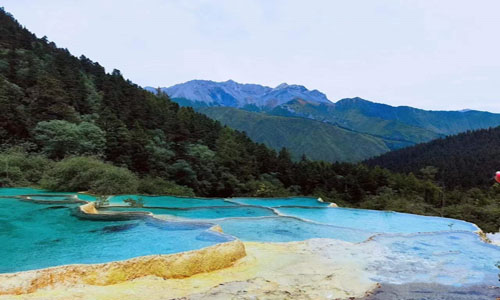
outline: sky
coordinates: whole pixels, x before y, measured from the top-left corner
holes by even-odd
[[[324,92],[333,102],[343,98],[358,97],[392,105],[404,105],[433,110],[457,110],[465,108],[500,112],[500,0],[471,1],[467,0],[380,0],[350,1],[324,0],[120,0],[0,0],[0,4],[22,24],[39,37],[46,36],[60,47],[67,48],[76,56],[83,54],[104,66],[106,70],[119,69],[125,77],[142,86],[168,86],[194,79],[225,81],[230,79],[243,83],[255,83],[273,87],[281,83],[298,84]]]

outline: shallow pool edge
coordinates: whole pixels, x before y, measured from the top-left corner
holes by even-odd
[[[20,272],[0,274],[0,295],[12,294],[17,295],[35,292],[36,290],[61,284],[67,284],[109,285],[131,280],[141,277],[151,275],[166,279],[185,278],[196,274],[214,271],[232,266],[238,260],[246,256],[244,244],[239,240],[234,240],[200,249],[166,255],[152,255],[136,257],[130,259],[99,264],[82,264],[66,265]]]

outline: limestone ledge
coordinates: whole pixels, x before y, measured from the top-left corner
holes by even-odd
[[[137,211],[115,212],[114,211],[108,212],[98,211],[95,205],[95,202],[86,202],[86,204],[80,206],[74,210],[73,214],[77,217],[81,219],[91,220],[114,221],[133,220],[138,219],[142,219],[154,216],[151,212],[143,211]]]
[[[219,225],[215,225],[211,227],[210,226],[209,230],[217,232],[224,233],[222,227]]]
[[[82,200],[80,200],[76,195],[48,194],[27,194],[29,195],[8,196],[11,198],[16,198],[22,201],[30,202],[40,204],[69,204],[80,203],[84,204],[89,202]],[[67,199],[63,200],[47,200],[51,198],[52,197],[64,197]],[[34,197],[45,197],[48,199],[44,200],[37,200],[32,198]]]
[[[498,233],[487,233],[486,236],[488,239],[493,245],[500,246],[500,232],[496,232]]]
[[[81,284],[102,286],[115,284],[151,275],[164,279],[185,278],[199,273],[208,272],[229,267],[246,255],[244,244],[238,240],[223,243],[197,250],[167,255],[153,255],[134,258],[128,260],[97,264],[69,265],[15,273],[0,274],[0,295],[11,294],[24,294],[34,292],[42,288]]]
[[[25,300],[37,299],[64,300],[68,299],[77,300],[113,300],[117,299],[126,300],[197,299],[343,299],[363,297],[378,285],[365,276],[365,267],[356,250],[359,245],[330,239],[313,239],[301,242],[279,243],[244,242],[244,248],[247,255],[236,261],[227,268],[221,268],[208,272],[199,272],[192,276],[172,277],[165,279],[160,276],[144,276],[129,280],[119,280],[117,284],[103,285],[94,285],[94,281],[84,282],[76,279],[77,284],[67,283],[39,289],[30,294],[0,296],[0,300],[20,299]],[[184,271],[185,265],[181,265],[180,270]],[[127,271],[122,269],[119,275]]]
[[[487,234],[480,229],[476,224],[474,224],[477,228],[477,230],[473,233],[476,233],[480,238],[483,242],[490,244],[494,244]]]
[[[90,202],[86,204],[79,207],[79,209],[83,212],[87,214],[97,214],[99,213],[96,208],[94,202]]]
[[[329,202],[325,201],[320,197],[316,199],[318,200],[317,201],[321,203],[329,203],[328,207],[335,207],[333,208],[340,207],[334,202]]]

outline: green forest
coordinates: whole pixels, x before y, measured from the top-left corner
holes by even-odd
[[[255,141],[260,142],[278,151],[284,146],[290,151],[293,159],[298,160],[302,154],[306,154],[308,158],[315,160],[351,162],[356,162],[390,151],[384,139],[370,135],[352,131],[327,123],[305,118],[276,116],[229,107],[207,107],[195,109],[198,111],[232,128],[243,131]]]
[[[304,156],[294,161],[286,148],[276,151],[249,139],[246,134],[226,127],[187,107],[180,107],[161,92],[155,95],[128,81],[117,69],[108,74],[101,65],[83,56],[79,58],[72,56],[68,50],[59,48],[45,37],[38,38],[20,25],[13,17],[2,9],[0,17],[0,187],[27,186],[40,187],[56,191],[89,191],[101,195],[126,193],[163,194],[210,197],[255,196],[264,197],[310,195],[345,206],[398,211],[463,219],[478,224],[484,231],[497,231],[500,226],[500,186],[492,183],[479,187],[443,186],[438,168],[426,166],[408,173],[395,173],[386,169],[359,164],[315,162]]]
[[[437,139],[433,141],[398,150],[367,160],[365,163],[372,166],[380,166],[398,172],[417,172],[423,168],[429,166],[433,166],[437,168],[435,181],[448,188],[460,188],[465,189],[477,187],[487,188],[494,183],[493,177],[496,171],[500,170],[500,127],[470,131],[445,138]]]

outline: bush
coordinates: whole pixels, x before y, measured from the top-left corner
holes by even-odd
[[[34,186],[38,184],[42,177],[45,170],[52,168],[53,162],[41,155],[30,155],[20,149],[10,149],[0,154],[0,186],[3,187],[26,186]]]
[[[157,177],[146,177],[142,179],[141,178],[138,190],[141,194],[171,195],[180,196],[194,197],[195,195],[194,191],[188,187],[179,185],[173,182],[164,180],[164,179]]]
[[[281,182],[275,178],[269,175],[264,175],[258,180],[252,180],[247,183],[245,187],[248,196],[262,197],[285,197],[290,196],[294,194],[293,192],[285,188]],[[297,189],[294,186],[293,189]]]
[[[97,208],[109,206],[109,200],[108,196],[104,195],[101,195],[97,196],[97,201],[96,199],[95,204]]]
[[[140,208],[144,207],[144,199],[145,198],[141,197],[136,198],[138,199],[128,198],[122,201],[126,203],[131,207]]]
[[[54,167],[45,174],[41,181],[41,187],[55,191],[89,191],[93,193],[106,195],[117,194],[136,193],[139,183],[137,176],[127,169],[114,166],[92,157],[74,157],[67,158],[59,162],[55,163]]]

